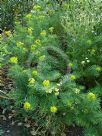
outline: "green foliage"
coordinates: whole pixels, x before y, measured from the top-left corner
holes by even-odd
[[[79,1],[72,1],[68,2],[64,1],[59,4],[56,1],[55,5],[47,3],[43,1],[38,2],[38,4],[34,6],[30,13],[25,16],[23,26],[20,22],[16,22],[16,25],[14,34],[10,36],[6,42],[6,48],[9,53],[6,57],[9,58],[8,65],[10,66],[9,73],[14,82],[14,89],[8,95],[14,99],[14,108],[18,113],[25,117],[32,118],[42,128],[51,133],[50,129],[54,133],[50,135],[61,135],[62,130],[64,129],[65,125],[69,126],[74,124],[82,127],[86,129],[85,134],[87,136],[93,133],[93,135],[97,136],[98,131],[101,131],[102,123],[102,114],[101,109],[100,102],[102,95],[101,91],[102,87],[102,54],[102,37],[100,29],[101,29],[100,2],[94,2],[81,0]],[[94,126],[99,126],[94,130]],[[87,129],[90,128],[90,131]]]
[[[14,25],[14,21],[19,19],[19,21],[20,19],[22,23],[24,15],[24,14],[28,12],[29,12],[32,7],[33,3],[34,5],[34,0],[22,0],[24,1],[20,0],[1,0],[0,3],[0,15],[1,13],[0,20],[0,29],[4,30],[3,29],[9,30],[7,29],[13,29]]]

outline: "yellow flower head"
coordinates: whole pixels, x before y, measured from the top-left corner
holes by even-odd
[[[46,87],[50,85],[50,81],[48,80],[44,80],[43,82],[43,86]]]
[[[33,8],[34,10],[39,11],[41,10],[41,6],[37,5],[36,4]]]
[[[87,94],[87,97],[88,99],[93,101],[96,100],[96,95],[95,94],[90,92],[90,93]]]
[[[96,71],[100,72],[101,71],[101,67],[99,66],[97,66],[96,69]]]
[[[30,13],[26,15],[26,18],[31,19],[32,15],[31,13]]]
[[[19,63],[18,62],[18,61],[17,57],[11,57],[10,59],[10,63],[15,64]]]
[[[19,42],[16,43],[17,47],[22,47],[24,44],[25,43]]]
[[[28,34],[31,35],[32,35],[32,30],[34,29],[30,27],[29,29],[28,27]]]
[[[38,72],[37,70],[33,70],[32,73],[33,76],[35,76],[39,73]]]
[[[52,106],[51,105],[50,110],[52,113],[56,113],[57,111],[57,107],[56,106]]]
[[[47,36],[46,35],[46,31],[44,30],[39,34],[43,37]]]
[[[36,45],[34,44],[32,45],[31,46],[31,51],[34,51],[36,49]]]
[[[38,38],[35,42],[35,44],[40,45],[41,43],[39,39]]]
[[[4,34],[8,37],[12,36],[11,35],[11,32],[9,31],[5,31]]]
[[[35,79],[33,78],[31,78],[27,81],[29,81],[29,85],[31,85],[35,83]]]
[[[23,108],[26,110],[30,110],[31,108],[31,106],[29,102],[25,102]]]
[[[74,75],[70,75],[70,80],[72,80],[72,81],[76,79],[76,76]]]

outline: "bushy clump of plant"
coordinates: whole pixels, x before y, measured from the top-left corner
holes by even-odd
[[[86,136],[91,135],[99,136],[102,132],[100,132],[102,127],[102,115],[100,103],[101,91],[101,79],[102,71],[101,54],[102,34],[100,30],[102,25],[100,20],[96,22],[92,21],[96,19],[96,12],[89,8],[90,3],[86,1],[78,1],[76,2],[64,2],[60,5],[56,3],[54,6],[50,4],[35,5],[29,14],[26,15],[25,20],[23,26],[17,21],[16,24],[15,33],[10,37],[6,43],[9,54],[9,61],[10,67],[9,74],[12,78],[14,82],[15,88],[10,92],[9,96],[14,99],[14,108],[17,112],[23,116],[28,118],[32,118],[37,123],[40,128],[44,129],[52,135],[61,135],[62,132],[64,132],[65,126],[77,125],[86,129],[85,134]],[[101,13],[97,4],[98,3],[92,3],[92,8],[96,5],[98,13],[97,14]],[[93,17],[89,13],[89,9],[93,11]],[[78,15],[78,10],[81,15]]]
[[[31,0],[1,0],[0,3],[0,29],[5,30],[3,29],[10,30],[8,29],[13,29],[14,25],[14,21],[17,20],[21,20],[22,23],[23,19],[23,18],[26,12],[27,13],[31,10],[33,3],[34,5],[34,0],[29,1]]]

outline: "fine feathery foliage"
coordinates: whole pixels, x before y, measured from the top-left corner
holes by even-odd
[[[85,136],[93,136],[91,135],[100,136],[102,133],[102,116],[101,105],[100,103],[102,96],[102,40],[101,1],[96,1],[79,0],[75,1],[58,1],[60,2],[54,1],[50,2],[42,1],[38,2],[33,8],[30,13],[25,16],[23,25],[19,22],[15,22],[16,26],[13,36],[10,32],[5,33],[7,37],[6,44],[1,35],[2,51],[4,55],[2,62],[6,59],[5,63],[9,65],[9,75],[12,79],[14,83],[14,89],[10,91],[8,95],[14,99],[14,108],[18,114],[22,114],[23,117],[32,118],[43,130],[43,128],[47,131],[52,135],[60,135],[66,126],[76,125],[85,129]]]

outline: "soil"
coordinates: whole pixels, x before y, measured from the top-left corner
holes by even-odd
[[[12,126],[10,121],[9,120],[5,121],[1,120],[3,121],[0,121],[0,128],[2,132],[2,135],[0,135],[1,136],[21,136],[21,131],[20,130],[21,128],[16,125],[14,125]]]
[[[10,114],[6,113],[5,114],[1,114],[0,117],[0,136],[31,136],[27,128],[23,126],[25,125],[23,123],[18,121],[19,120],[11,116],[11,117],[10,119]]]

